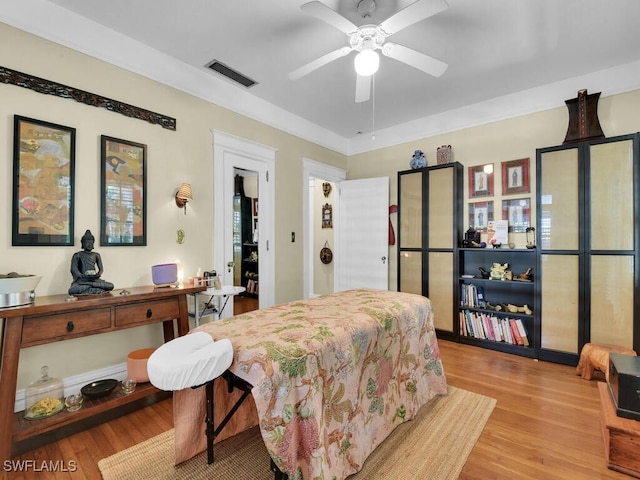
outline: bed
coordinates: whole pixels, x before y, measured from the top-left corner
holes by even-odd
[[[234,359],[228,371],[251,386],[252,403],[242,412],[234,414],[240,419],[231,428],[239,431],[257,423],[272,460],[280,471],[292,478],[343,479],[361,469],[366,458],[399,424],[413,418],[421,407],[435,396],[446,394],[447,386],[436,338],[431,303],[427,298],[414,294],[368,289],[358,289],[292,302],[205,324],[193,330],[207,332],[216,340],[227,337],[233,343]],[[174,413],[176,465],[205,450],[204,416],[205,388],[174,391]],[[216,395],[225,388],[216,386]]]

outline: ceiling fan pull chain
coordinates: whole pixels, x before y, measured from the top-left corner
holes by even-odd
[[[375,141],[375,75],[376,74],[372,75],[372,141]]]

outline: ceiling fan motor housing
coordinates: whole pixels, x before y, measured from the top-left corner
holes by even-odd
[[[372,50],[381,49],[386,36],[381,31],[376,25],[365,25],[358,28],[358,30],[350,35],[350,43],[352,50],[361,51],[364,49],[370,49]]]
[[[361,0],[357,6],[357,10],[362,18],[367,18],[371,17],[376,8],[375,0]]]

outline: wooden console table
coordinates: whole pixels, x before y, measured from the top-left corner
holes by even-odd
[[[150,385],[140,385],[132,395],[113,395],[95,402],[90,402],[77,412],[70,413],[65,411],[41,420],[21,421],[21,413],[14,414],[16,387],[20,349],[40,345],[162,322],[165,342],[189,332],[189,319],[186,295],[204,291],[205,287],[156,288],[150,285],[113,291],[103,295],[80,297],[74,301],[67,301],[67,295],[37,297],[33,303],[23,306],[0,309],[0,317],[5,319],[0,340],[0,459],[4,461],[11,458],[13,443],[71,424],[94,415],[120,406],[159,391]]]
[[[638,448],[640,444],[640,421],[617,416],[616,411],[606,382],[598,382],[601,408],[601,416],[600,420],[604,444],[607,467],[640,479],[640,452]]]

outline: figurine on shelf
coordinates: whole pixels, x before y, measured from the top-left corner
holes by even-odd
[[[535,247],[535,228],[533,227],[527,227],[526,230],[526,237],[527,241],[526,246],[527,249],[534,249]]]
[[[103,269],[101,257],[99,253],[93,251],[95,239],[90,230],[87,229],[81,240],[83,250],[75,253],[72,258],[70,270],[73,278],[73,281],[68,291],[69,295],[78,295],[101,294],[113,290],[114,285],[107,281],[100,279]]]
[[[533,275],[532,273],[532,269],[530,266],[526,271],[520,275],[520,279],[528,281],[532,280]]]
[[[463,247],[470,248],[468,247],[478,248],[482,247],[481,237],[480,232],[470,227],[465,233],[464,238],[462,243]]]
[[[522,306],[512,305],[514,304],[508,304],[507,307],[507,311],[511,312],[512,313],[523,313],[528,315],[532,315],[532,310],[526,304]]]
[[[492,265],[490,274],[490,278],[493,280],[504,280],[505,278],[505,274],[508,267],[508,263],[501,264],[496,262]]]
[[[485,279],[489,279],[490,275],[490,272],[486,271],[483,267],[479,267],[479,269],[481,273],[481,278]]]

